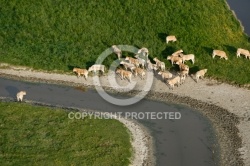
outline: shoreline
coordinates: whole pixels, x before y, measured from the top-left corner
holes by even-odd
[[[242,27],[242,32],[247,36],[250,38],[250,35],[245,32],[245,28],[242,23],[242,22],[237,16],[234,10],[232,9],[231,8],[231,7],[228,2],[229,1],[225,0],[225,3],[228,8],[228,10],[230,10],[235,18],[240,24],[241,29]]]
[[[166,85],[156,78],[150,92],[146,97],[148,99],[186,105],[200,112],[212,122],[220,147],[220,165],[243,165],[243,163],[249,163],[249,157],[250,134],[249,130],[250,124],[250,112],[248,109],[250,105],[246,103],[248,94],[250,98],[249,90],[235,87],[230,85],[218,82],[214,80],[202,80],[198,83],[196,83],[189,77],[184,84],[172,91],[170,91]],[[24,69],[20,69],[19,71],[12,69],[0,69],[0,76],[2,77],[27,81],[48,83],[75,86],[75,87],[80,86],[91,88],[91,80],[86,81],[82,78],[77,79],[75,75],[67,75],[48,73],[38,72]],[[246,94],[238,99],[232,96],[225,95],[229,98],[224,98],[224,93],[233,92],[238,92]],[[108,86],[106,76],[102,76],[101,79],[104,84]],[[240,109],[244,100],[247,106],[245,109]],[[228,91],[221,90],[219,94],[215,92],[222,87]],[[237,103],[233,108],[227,101]],[[139,91],[137,90],[126,94],[131,95]],[[112,90],[112,88],[106,87],[105,90]],[[191,84],[197,85],[189,89]],[[223,96],[225,101],[221,102],[223,99]],[[245,116],[245,112],[247,112],[247,116]],[[236,95],[237,98],[240,95]]]
[[[105,115],[107,115],[112,119],[114,119],[118,121],[124,125],[127,129],[130,136],[130,139],[131,145],[133,149],[131,159],[130,158],[131,163],[129,166],[145,165],[152,166],[150,165],[155,165],[155,160],[153,156],[154,151],[153,140],[150,133],[146,127],[136,121],[131,119],[127,119],[123,117],[119,117],[119,118],[112,115],[106,113]],[[100,112],[98,111],[88,109],[73,107],[65,107],[58,105],[52,105],[47,103],[43,103],[29,100],[25,100],[25,103],[30,104],[35,106],[39,106],[51,108],[59,108],[67,112],[71,111],[88,112]],[[11,98],[1,97],[0,98],[0,102],[15,102],[15,100]]]

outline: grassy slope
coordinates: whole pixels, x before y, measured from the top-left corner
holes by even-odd
[[[80,120],[72,120],[68,118],[68,113],[62,110],[31,106],[26,104],[10,103],[4,103],[0,102],[0,165],[87,165],[85,166],[94,165],[99,166],[101,162],[103,166],[118,165],[128,165],[131,152],[130,137],[125,127],[119,122],[115,120],[88,119]]]
[[[228,10],[224,0],[208,0],[204,1],[198,0],[157,0],[137,1],[129,0],[125,1],[121,0],[112,0],[98,3],[94,1],[60,0],[53,1],[43,0],[38,1],[22,0],[23,1],[15,0],[10,1],[6,0],[1,0],[0,15],[0,61],[50,70],[57,69],[66,71],[71,69],[72,66],[87,67],[94,63],[99,54],[107,48],[114,44],[123,44],[132,45],[140,47],[144,46],[149,48],[151,58],[156,56],[165,61],[170,69],[170,63],[166,61],[166,57],[178,49],[183,49],[185,53],[194,53],[197,58],[195,66],[188,63],[192,68],[191,71],[195,71],[202,68],[208,68],[208,75],[213,78],[217,78],[228,81],[242,84],[250,82],[250,77],[246,77],[250,72],[250,62],[242,58],[236,59],[236,48],[240,47],[250,49],[248,38],[242,31],[239,23],[234,17],[231,11]],[[229,61],[219,60],[212,60],[211,55],[213,49],[221,49],[226,51],[229,55]],[[173,34],[177,36],[178,42],[166,45],[165,38],[168,34]],[[108,64],[117,57],[113,55],[106,60],[105,64]]]

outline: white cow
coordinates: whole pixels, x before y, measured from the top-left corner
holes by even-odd
[[[125,68],[127,71],[129,69],[133,72],[136,67],[135,65],[124,61],[121,61],[120,64],[122,64]]]
[[[193,54],[189,54],[185,55],[181,54],[180,56],[181,56],[183,64],[185,61],[191,60],[194,65],[195,59],[195,55]]]
[[[122,55],[122,51],[115,45],[112,45],[112,49],[114,53],[118,56],[118,59],[120,59]]]
[[[169,35],[171,36],[167,36],[166,39],[166,43],[170,42],[168,41],[173,41],[173,42],[177,41],[176,37],[173,35]]]
[[[249,58],[250,60],[250,52],[248,50],[240,48],[238,48],[237,51],[237,58],[240,57],[241,53],[243,55],[245,55],[246,59]]]
[[[142,59],[137,53],[135,56],[138,60],[140,65],[143,69],[146,68],[146,61],[143,57]]]
[[[148,58],[149,52],[147,48],[143,47],[144,48],[139,49],[137,53],[138,54],[142,53],[142,55]]]
[[[132,57],[130,57],[126,56],[125,60],[128,61],[129,61],[129,63],[133,64],[137,67],[141,66],[140,65],[140,64],[139,60]]]
[[[119,74],[121,79],[123,80],[124,78],[128,80],[130,82],[131,82],[132,74],[132,72],[121,69],[117,69],[116,72],[116,74]]]
[[[141,79],[145,79],[146,74],[144,70],[144,69],[139,68],[135,68],[134,73],[135,71],[135,76],[139,75],[141,78]]]
[[[207,72],[207,69],[203,69],[198,71],[197,71],[195,75],[195,76],[196,81],[197,83],[200,78],[204,78],[204,76]]]
[[[96,65],[91,65],[93,66],[89,67],[88,72],[94,71],[95,74],[96,72],[97,71],[102,71],[103,74],[105,71],[105,66],[100,64],[94,64]]]
[[[168,71],[163,71],[165,72],[160,71],[158,74],[162,76],[163,81],[165,81],[165,79],[173,78],[171,77],[174,75],[171,75],[173,74]]]
[[[156,57],[153,59],[156,63],[157,67],[158,68],[162,71],[166,70],[165,69],[165,63],[161,61]]]
[[[182,52],[183,54],[183,50],[181,49],[177,51],[172,54],[172,56],[179,56]]]
[[[179,86],[181,82],[181,80],[180,76],[176,76],[176,77],[169,80],[167,80],[168,85],[169,83],[170,89],[174,90],[172,89],[174,89],[174,85],[178,84],[176,85]]]
[[[223,58],[225,58],[223,59],[228,60],[228,58],[225,52],[220,50],[213,50],[212,58],[213,57],[214,59],[215,56],[219,56],[221,60]]]
[[[24,94],[25,95],[26,95],[26,91],[21,91],[16,94],[17,100],[18,101],[22,102]]]
[[[181,57],[177,56],[169,56],[168,55],[167,60],[170,60],[173,67],[173,64],[179,64],[183,62]]]
[[[148,58],[147,63],[147,69],[151,71],[152,69],[153,71],[153,64],[152,63]]]

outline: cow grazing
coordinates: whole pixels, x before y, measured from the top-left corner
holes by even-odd
[[[194,65],[195,59],[195,55],[193,54],[183,55],[181,54],[180,56],[182,59],[183,64],[185,61],[191,60]]]
[[[212,58],[213,57],[214,59],[215,56],[219,56],[221,60],[223,58],[225,58],[223,59],[228,60],[228,58],[225,52],[220,50],[213,50]]]
[[[23,102],[22,101],[25,94],[26,96],[26,91],[21,91],[16,94],[17,101]]]
[[[250,61],[250,52],[248,50],[240,48],[238,48],[237,51],[236,56],[237,54],[237,58],[240,57],[241,53],[243,55],[245,55],[246,60],[248,57]]]
[[[174,42],[177,41],[176,37],[172,35],[168,36],[166,38],[166,43],[168,43],[170,41]]]
[[[78,78],[82,75],[84,76],[87,81],[88,75],[88,70],[84,69],[77,68],[73,68],[73,72],[76,73]]]

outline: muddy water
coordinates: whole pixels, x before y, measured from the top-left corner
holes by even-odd
[[[138,103],[131,106],[122,107],[113,105],[108,103],[104,100],[93,90],[84,91],[81,89],[77,89],[70,87],[36,83],[23,82],[0,78],[0,96],[7,97],[15,97],[16,92],[20,90],[27,90],[27,95],[25,99],[57,105],[61,105],[65,107],[78,107],[91,109],[108,112],[135,112],[139,113],[140,112],[144,113],[149,112],[178,112],[182,115],[180,119],[164,119],[153,119],[144,117],[144,119],[139,119],[138,121],[148,128],[154,138],[155,146],[155,153],[157,165],[162,166],[170,165],[171,166],[179,166],[183,165],[188,166],[209,166],[216,165],[217,161],[212,151],[218,150],[214,140],[214,133],[208,120],[197,112],[189,108],[180,105],[176,105],[153,101],[145,99]]]
[[[234,10],[237,17],[241,22],[244,27],[245,32],[250,36],[250,20],[249,22],[250,18],[250,0],[227,0],[228,3],[232,11],[233,10]]]

